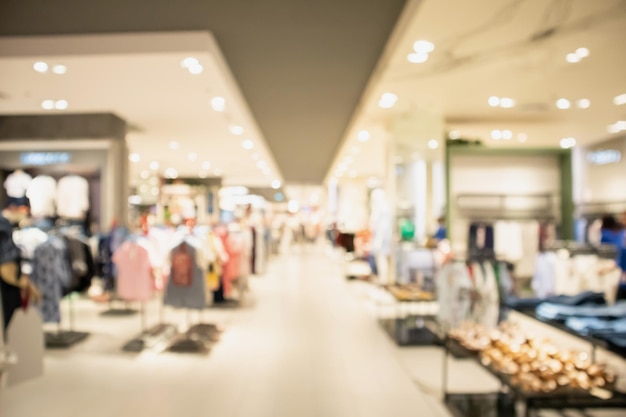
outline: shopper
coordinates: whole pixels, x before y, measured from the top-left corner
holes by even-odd
[[[40,298],[40,294],[36,287],[30,281],[27,276],[21,274],[20,265],[20,252],[18,248],[14,243],[12,235],[13,231],[10,222],[4,217],[0,215],[0,290],[2,297],[3,328],[5,332],[15,311],[22,305],[22,292],[26,299],[38,304]]]

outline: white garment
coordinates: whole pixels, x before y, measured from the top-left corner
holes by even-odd
[[[26,195],[30,202],[31,210],[31,214],[36,217],[53,217],[55,214],[55,200],[57,189],[57,183],[55,179],[46,175],[39,175],[30,182],[26,191]]]
[[[521,223],[522,235],[522,240],[523,256],[515,265],[515,273],[518,278],[529,278],[534,275],[535,261],[539,253],[539,230],[540,224],[536,221]]]
[[[521,224],[517,222],[505,221],[497,221],[494,226],[494,245],[496,254],[498,258],[512,262],[516,262],[522,259],[524,254],[523,249],[523,240]]]
[[[57,213],[61,218],[72,219],[84,219],[86,213],[89,208],[89,184],[85,178],[75,175],[70,175],[60,179],[57,185],[56,201],[57,207]]]
[[[4,186],[6,190],[7,196],[13,198],[21,198],[26,195],[26,191],[29,185],[32,180],[32,176],[19,169],[8,175],[4,183]]]

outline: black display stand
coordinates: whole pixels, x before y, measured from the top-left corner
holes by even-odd
[[[444,341],[443,386],[444,400],[447,407],[457,417],[484,417],[488,416],[499,417],[528,417],[535,416],[537,411],[543,409],[563,410],[568,409],[626,409],[626,395],[615,391],[611,391],[612,398],[602,399],[597,397],[584,390],[571,388],[562,388],[550,393],[528,392],[513,384],[509,376],[496,371],[481,362],[477,353],[467,350],[457,341],[447,337]],[[474,359],[477,363],[500,381],[502,389],[499,393],[485,394],[470,393],[454,394],[449,393],[447,385],[449,353],[450,349],[454,349],[458,351],[466,350],[467,357]],[[492,410],[488,413],[484,410]]]
[[[440,340],[435,333],[431,330],[432,326],[436,326],[436,317],[432,315],[411,315],[411,316],[400,318],[389,318],[379,319],[379,324],[397,345],[402,347],[415,346],[428,346],[440,344]]]
[[[84,340],[90,335],[90,333],[77,331],[74,330],[74,305],[72,297],[72,293],[68,298],[69,308],[69,330],[62,330],[59,322],[57,332],[45,332],[45,347],[51,349],[67,349]]]

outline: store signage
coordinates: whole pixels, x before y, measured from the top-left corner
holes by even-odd
[[[604,165],[608,164],[617,163],[621,161],[621,152],[617,150],[596,150],[598,151],[588,152],[587,155],[587,161],[593,164],[598,165]]]
[[[23,165],[46,165],[63,164],[71,162],[71,157],[70,153],[66,152],[27,152],[25,153],[21,153],[20,160]]]

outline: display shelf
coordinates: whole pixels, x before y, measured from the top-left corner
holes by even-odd
[[[576,337],[590,344],[591,346],[591,358],[595,363],[597,349],[600,348],[615,354],[623,358],[626,358],[626,349],[616,346],[605,340],[591,336],[582,334],[568,327],[561,321],[544,319],[536,315],[535,310],[519,310],[515,309],[513,310],[527,317],[552,327],[563,332]]]
[[[510,376],[497,371],[482,363],[477,352],[470,351],[455,340],[448,337],[444,341],[445,354],[444,359],[444,367],[443,390],[446,404],[452,413],[456,415],[481,415],[479,414],[459,414],[459,409],[463,411],[463,407],[471,403],[470,399],[475,398],[478,404],[485,399],[485,394],[470,393],[456,394],[448,393],[447,384],[447,365],[449,358],[450,350],[465,351],[468,358],[472,358],[484,369],[499,380],[502,386],[502,391],[491,395],[508,395],[515,404],[515,413],[511,416],[520,416],[529,417],[533,415],[535,411],[542,409],[578,409],[597,408],[626,409],[626,395],[613,390],[603,390],[610,394],[611,398],[600,398],[585,390],[572,388],[564,388],[548,393],[527,391],[512,383]],[[512,415],[512,414],[492,414],[498,417]],[[481,410],[480,406],[472,406],[472,410]]]

